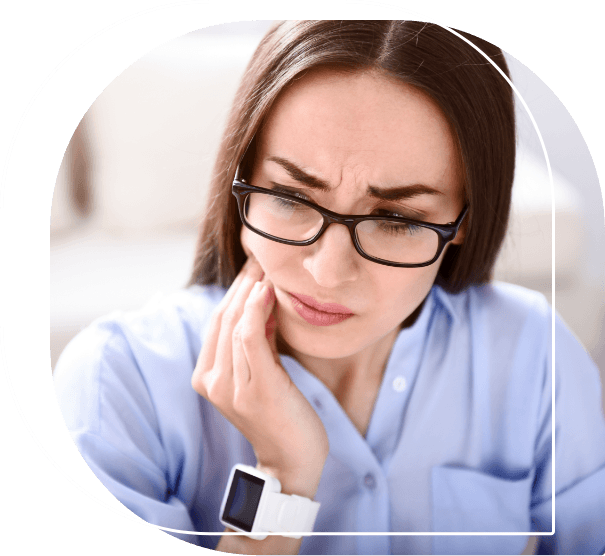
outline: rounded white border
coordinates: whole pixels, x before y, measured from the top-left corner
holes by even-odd
[[[528,114],[540,141],[546,162],[551,189],[552,231],[552,364],[553,374],[555,366],[555,243],[555,206],[553,176],[544,140],[532,113],[521,94],[502,70],[478,47],[459,33],[441,22],[417,12],[402,7],[369,0],[330,0],[340,4],[370,5],[399,11],[435,24],[449,31],[468,44],[483,56],[502,76],[511,87]],[[9,161],[16,141],[26,116],[43,89],[59,70],[77,53],[93,40],[121,24],[141,16],[160,10],[194,4],[231,3],[251,2],[251,0],[227,0],[223,2],[192,0],[158,6],[144,10],[123,18],[102,29],[87,39],[71,51],[48,75],[40,85],[28,103],[13,134],[4,163],[0,193],[0,206],[4,211],[4,192]],[[184,531],[180,529],[172,529],[155,525],[129,515],[107,504],[89,492],[69,476],[46,450],[35,434],[25,416],[15,393],[8,369],[4,344],[4,325],[1,326],[0,339],[6,380],[16,408],[27,431],[46,458],[63,477],[83,494],[107,510],[136,523],[171,533],[212,536],[242,535],[244,533],[228,532],[212,532]],[[555,434],[552,438],[553,467],[552,474],[552,520],[553,530],[549,532],[527,532],[523,533],[501,532],[372,532],[295,533],[304,536],[340,535],[355,536],[361,535],[368,536],[440,536],[444,535],[455,536],[487,536],[491,535],[506,536],[524,536],[553,535],[555,519],[555,469],[554,465],[555,443]],[[555,406],[554,402],[555,384],[553,376],[552,385],[552,426],[554,431],[555,415]],[[300,3],[309,4],[321,4],[323,0],[313,0]],[[263,0],[264,4],[282,4],[276,0]],[[269,535],[279,535],[279,533],[269,533]]]

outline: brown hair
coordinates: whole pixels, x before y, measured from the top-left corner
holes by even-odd
[[[493,267],[507,229],[514,170],[516,144],[513,93],[510,86],[488,60],[463,40],[438,25],[413,21],[329,21],[282,22],[273,27],[262,40],[248,66],[238,90],[220,146],[211,181],[206,213],[200,226],[193,271],[189,284],[215,284],[229,286],[245,262],[246,257],[240,242],[241,224],[231,186],[238,162],[246,154],[241,166],[241,176],[249,175],[254,158],[255,144],[254,138],[279,95],[301,73],[317,67],[332,67],[347,71],[378,70],[424,92],[436,102],[449,121],[459,152],[467,201],[470,207],[467,217],[465,239],[461,245],[450,245],[439,270],[437,282],[448,291],[457,292],[473,284],[485,283],[491,279]],[[460,32],[466,38],[476,45],[508,75],[508,69],[501,50],[482,39]]]

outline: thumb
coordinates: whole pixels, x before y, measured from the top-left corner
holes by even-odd
[[[273,359],[276,363],[280,363],[276,358],[276,345],[273,332],[271,338],[267,337],[267,341],[263,340],[267,335],[266,326],[276,301],[273,289],[269,284],[257,282],[244,306],[244,312],[238,325],[247,333],[243,335],[242,345],[252,374],[259,374],[270,368],[269,362]],[[265,334],[262,333],[265,327]]]

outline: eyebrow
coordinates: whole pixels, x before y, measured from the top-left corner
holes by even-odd
[[[412,184],[393,188],[379,188],[375,186],[368,186],[368,194],[372,197],[382,200],[393,201],[407,199],[423,195],[446,195],[442,191],[424,184]],[[276,163],[283,167],[293,179],[311,188],[325,192],[329,191],[331,188],[329,184],[323,180],[309,174],[290,161],[281,157],[276,156],[272,156],[267,159]]]

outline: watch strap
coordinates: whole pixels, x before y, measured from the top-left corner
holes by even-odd
[[[312,532],[315,521],[320,505],[321,504],[307,498],[296,495],[287,495],[282,493],[270,492],[267,496],[265,507],[260,525],[263,531],[272,532],[280,532],[285,536],[299,539],[303,535],[298,535],[286,534],[293,532],[303,533],[308,532]]]

